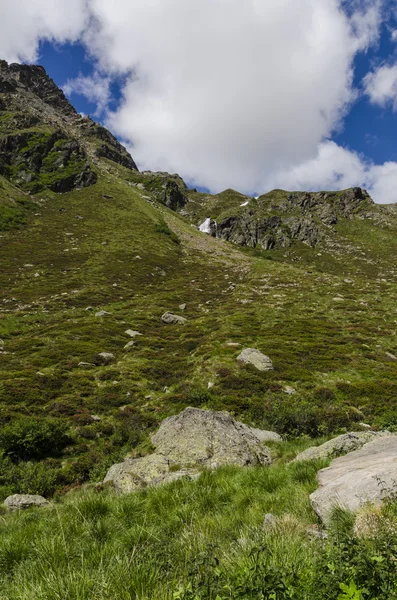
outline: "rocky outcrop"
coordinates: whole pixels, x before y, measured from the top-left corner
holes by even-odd
[[[41,507],[46,506],[50,503],[43,497],[39,495],[16,494],[5,498],[4,505],[10,510],[15,510],[26,509],[32,507]]]
[[[164,172],[157,172],[145,171],[141,174],[144,176],[144,188],[151,193],[152,197],[169,208],[175,211],[181,211],[187,203],[188,199],[187,193],[188,189],[182,178],[175,174],[171,174]]]
[[[241,352],[237,358],[238,361],[243,364],[250,364],[260,371],[268,371],[274,369],[273,364],[270,358],[259,351],[255,349],[251,348],[246,348]]]
[[[156,450],[152,455],[136,459],[128,459],[123,463],[114,465],[106,475],[105,482],[112,481],[117,491],[126,493],[145,486],[151,486],[169,482],[184,476],[194,478],[198,476],[202,468],[212,469],[224,465],[252,466],[257,465],[269,465],[271,461],[270,452],[260,441],[261,433],[266,436],[265,432],[254,430],[244,424],[234,420],[229,413],[202,410],[195,408],[187,408],[180,414],[164,420],[157,433],[152,436],[152,442]]]
[[[353,188],[340,192],[318,192],[314,193],[302,192],[289,193],[281,190],[276,190],[249,202],[244,202],[230,211],[230,215],[226,215],[221,201],[218,208],[215,202],[216,196],[211,199],[211,213],[216,217],[212,220],[215,225],[206,232],[215,237],[229,241],[242,246],[254,247],[258,246],[266,250],[288,248],[295,242],[302,242],[311,247],[315,247],[323,240],[331,228],[341,219],[352,219],[364,209],[374,204],[366,191],[359,188]],[[217,211],[221,212],[220,216],[216,216]]]
[[[0,59],[0,92],[5,93],[14,93],[19,90],[27,90],[39,98],[46,104],[56,109],[69,116],[76,116],[77,112],[67,99],[63,92],[48,75],[42,66],[18,64],[15,63],[8,65],[6,61]]]
[[[319,446],[311,447],[298,454],[292,462],[298,462],[308,460],[314,460],[332,457],[336,457],[357,450],[369,442],[374,440],[376,437],[388,435],[387,433],[381,432],[366,431],[362,432],[352,432],[344,434],[330,440]]]
[[[388,435],[374,440],[366,444],[362,448],[334,460],[328,468],[320,470],[317,476],[319,487],[310,497],[312,507],[325,524],[329,523],[334,508],[338,507],[355,512],[361,507],[368,503],[380,504],[385,498],[394,496],[397,491],[397,435]]]
[[[70,139],[60,130],[51,133],[34,129],[26,132],[11,134],[0,140],[0,173],[25,190],[35,193],[46,187],[59,194],[80,187],[87,187],[97,182],[97,175],[91,168],[84,150],[76,140]]]

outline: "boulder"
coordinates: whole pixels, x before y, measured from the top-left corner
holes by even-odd
[[[397,488],[397,435],[390,434],[375,439],[357,450],[332,461],[330,467],[320,470],[317,476],[319,487],[310,497],[312,507],[325,524],[328,524],[334,507],[338,507],[355,512],[361,507],[368,503],[379,504],[387,497],[395,495]]]
[[[241,466],[271,464],[269,449],[263,447],[257,436],[253,434],[251,428],[240,422],[236,421],[226,412],[207,411],[196,408],[189,407],[176,416],[169,417],[163,421],[157,433],[152,436],[151,440],[156,449],[156,453],[166,457],[173,463],[181,465],[191,465],[215,468],[222,465],[233,464]]]
[[[186,323],[187,319],[181,316],[170,313],[171,312],[167,312],[162,315],[161,319],[164,323],[169,324],[178,324],[182,325]]]
[[[243,364],[251,364],[257,369],[261,371],[268,371],[274,369],[273,364],[270,358],[259,351],[255,349],[251,348],[245,348],[236,359]]]
[[[145,487],[151,487],[173,482],[183,477],[193,479],[199,475],[198,471],[192,468],[170,468],[172,463],[164,457],[156,454],[152,454],[147,456],[135,459],[127,459],[124,463],[120,463],[112,466],[104,479],[104,483],[112,481],[115,488],[119,493],[129,493]]]
[[[156,434],[152,435],[152,442],[156,449],[153,454],[137,459],[128,459],[123,463],[113,465],[106,475],[104,483],[112,481],[117,491],[127,493],[142,487],[160,485],[184,477],[194,478],[198,477],[202,468],[212,469],[224,465],[248,466],[253,465],[269,465],[271,461],[270,453],[250,427],[233,419],[228,413],[202,410],[195,408],[187,408],[178,415],[165,419]]]
[[[365,444],[371,441],[376,437],[386,435],[382,432],[378,433],[371,431],[364,431],[360,432],[352,432],[341,435],[326,442],[322,445],[308,448],[296,456],[292,462],[298,462],[308,460],[324,459],[330,457],[336,457],[356,450],[360,448]]]
[[[99,353],[96,359],[96,363],[100,365],[104,365],[105,366],[113,363],[116,362],[116,358],[114,354],[107,352],[103,352]]]
[[[16,510],[29,508],[34,506],[39,507],[45,506],[49,504],[47,500],[43,497],[39,495],[16,494],[10,496],[5,499],[4,504],[9,510]]]

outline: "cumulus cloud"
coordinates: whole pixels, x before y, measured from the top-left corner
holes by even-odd
[[[397,64],[392,65],[382,65],[376,70],[367,74],[363,81],[366,94],[368,95],[372,103],[384,107],[390,104],[395,111],[397,111]]]
[[[78,39],[88,22],[88,12],[86,0],[30,0],[0,0],[0,57],[10,62],[17,61],[33,62],[37,60],[38,45],[40,40],[53,40],[61,43]]]
[[[257,0],[155,0],[119,1],[111,5],[105,0],[91,0],[96,19],[95,34],[86,41],[105,69],[117,71],[129,69],[134,72],[124,90],[124,102],[118,111],[109,117],[109,125],[119,134],[134,144],[134,155],[143,168],[178,171],[188,179],[217,191],[230,185],[246,191],[262,188],[273,170],[293,165],[313,155],[318,143],[330,134],[343,116],[352,96],[351,65],[359,43],[355,30],[363,28],[352,25],[336,0],[271,0],[264,2]]]
[[[83,76],[81,73],[77,78],[68,80],[62,87],[65,94],[70,95],[77,94],[83,96],[96,105],[97,109],[93,116],[98,116],[105,111],[111,99],[111,94],[110,89],[111,81],[109,77],[104,76],[97,72],[94,72],[94,74],[90,76]]]

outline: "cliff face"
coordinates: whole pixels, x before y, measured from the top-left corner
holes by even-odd
[[[42,66],[10,64],[0,60],[0,173],[23,190],[34,193],[46,188],[56,192],[63,192],[95,184],[97,180],[96,164],[103,158],[119,164],[130,170],[138,170],[135,163],[127,151],[110,132],[89,118],[80,116]]]

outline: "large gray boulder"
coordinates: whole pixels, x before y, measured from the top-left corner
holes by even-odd
[[[112,481],[117,491],[127,493],[142,487],[153,486],[170,482],[183,477],[196,478],[202,468],[212,469],[224,465],[248,466],[253,465],[269,465],[271,461],[270,452],[251,428],[233,419],[228,413],[202,410],[195,408],[187,408],[178,415],[165,419],[157,432],[151,438],[156,450],[151,455],[136,459],[128,459],[123,463],[113,465],[106,475],[104,482]]]
[[[387,497],[397,493],[397,436],[390,434],[376,439],[366,444],[361,448],[344,456],[333,460],[329,468],[320,470],[317,476],[319,487],[310,497],[312,507],[325,524],[328,524],[334,507],[338,507],[355,512],[368,502],[378,504]]]
[[[364,431],[362,432],[352,432],[341,435],[328,441],[321,445],[308,448],[297,455],[292,462],[297,462],[309,460],[313,460],[340,456],[356,450],[360,448],[377,437],[387,435],[383,432]]]
[[[29,508],[34,506],[37,507],[41,507],[45,506],[49,504],[47,500],[43,497],[39,495],[17,494],[9,496],[5,499],[4,504],[9,510],[16,510]]]
[[[198,465],[211,468],[215,468],[222,465],[233,464],[241,466],[267,464],[271,463],[269,451],[263,447],[258,438],[249,427],[242,423],[234,420],[231,415],[225,412],[207,411],[196,408],[189,407],[176,416],[169,417],[163,421],[157,433],[151,437],[152,442],[156,449],[156,453],[166,457],[174,463],[182,465]]]
[[[273,364],[270,358],[262,353],[256,349],[250,348],[245,348],[236,359],[243,364],[251,364],[257,369],[261,371],[268,371],[274,369]]]

